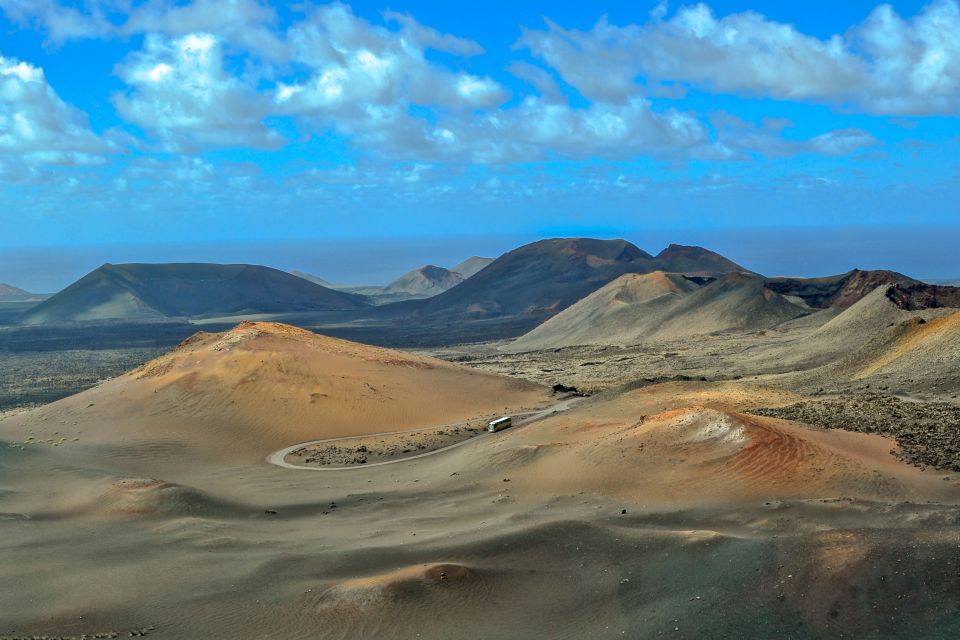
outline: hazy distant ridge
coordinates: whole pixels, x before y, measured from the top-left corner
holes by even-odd
[[[26,323],[120,319],[143,320],[170,317],[194,317],[207,315],[362,309],[367,303],[358,296],[329,289],[292,275],[269,267],[239,264],[229,265],[184,263],[180,264],[105,264],[29,311],[24,319]]]

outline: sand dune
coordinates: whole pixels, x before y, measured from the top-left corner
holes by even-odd
[[[156,455],[179,456],[177,447],[185,447],[194,453],[259,459],[279,447],[326,437],[361,434],[443,424],[538,405],[547,399],[549,392],[536,385],[464,369],[438,360],[329,338],[286,325],[247,322],[223,334],[196,334],[170,353],[89,391],[17,417],[7,430],[18,429],[20,438],[56,442],[69,435],[63,445],[99,443],[112,445],[118,452],[170,443],[170,451],[159,448]]]
[[[87,483],[78,483],[53,498],[43,511],[33,514],[32,518],[107,517],[117,518],[172,517],[222,517],[243,515],[245,511],[242,507],[212,498],[201,491],[173,483],[151,478],[121,478]]]
[[[748,331],[770,328],[804,314],[805,310],[767,288],[763,279],[749,274],[732,273],[701,287],[681,275],[656,272],[644,275],[627,274],[588,296],[510,344],[507,350],[518,351],[588,344],[620,345],[728,331]]]

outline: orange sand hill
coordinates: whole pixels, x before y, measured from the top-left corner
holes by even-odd
[[[542,405],[549,398],[547,390],[534,384],[476,372],[435,359],[333,339],[287,325],[247,321],[221,334],[199,333],[185,341],[173,351],[129,373],[90,390],[19,417],[9,428],[37,441],[89,444],[133,445],[147,457],[180,447],[189,451],[258,460],[277,448],[309,440],[453,423],[475,417]]]
[[[896,442],[879,436],[833,430],[821,430],[795,423],[741,413],[748,406],[785,404],[795,399],[792,393],[755,387],[686,383],[653,386],[612,398],[599,398],[531,429],[518,431],[490,444],[482,464],[512,478],[511,490],[558,495],[594,492],[646,505],[709,505],[780,499],[851,497],[872,500],[912,499],[938,497],[957,491],[938,478],[902,463],[891,454]]]

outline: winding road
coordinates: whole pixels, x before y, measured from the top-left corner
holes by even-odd
[[[396,435],[457,426],[464,423],[456,423],[452,425],[443,425],[432,427],[422,427],[406,430],[346,436],[316,440],[290,446],[270,454],[266,459],[267,463],[283,468],[304,471],[345,471],[369,468],[405,462],[442,453],[497,434],[484,431],[481,435],[431,451],[398,459],[368,464],[339,467],[305,466],[286,462],[285,458],[294,451],[303,447],[354,439]],[[569,397],[542,410],[517,414],[512,414],[514,425],[506,431],[514,431],[550,416],[567,410],[584,398],[581,397]]]

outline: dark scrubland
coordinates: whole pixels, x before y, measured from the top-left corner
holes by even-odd
[[[754,409],[751,413],[806,423],[827,428],[878,434],[895,438],[899,447],[898,457],[914,465],[952,471],[960,471],[960,406],[944,402],[913,402],[886,395],[865,394],[832,399],[806,401],[783,407]]]

